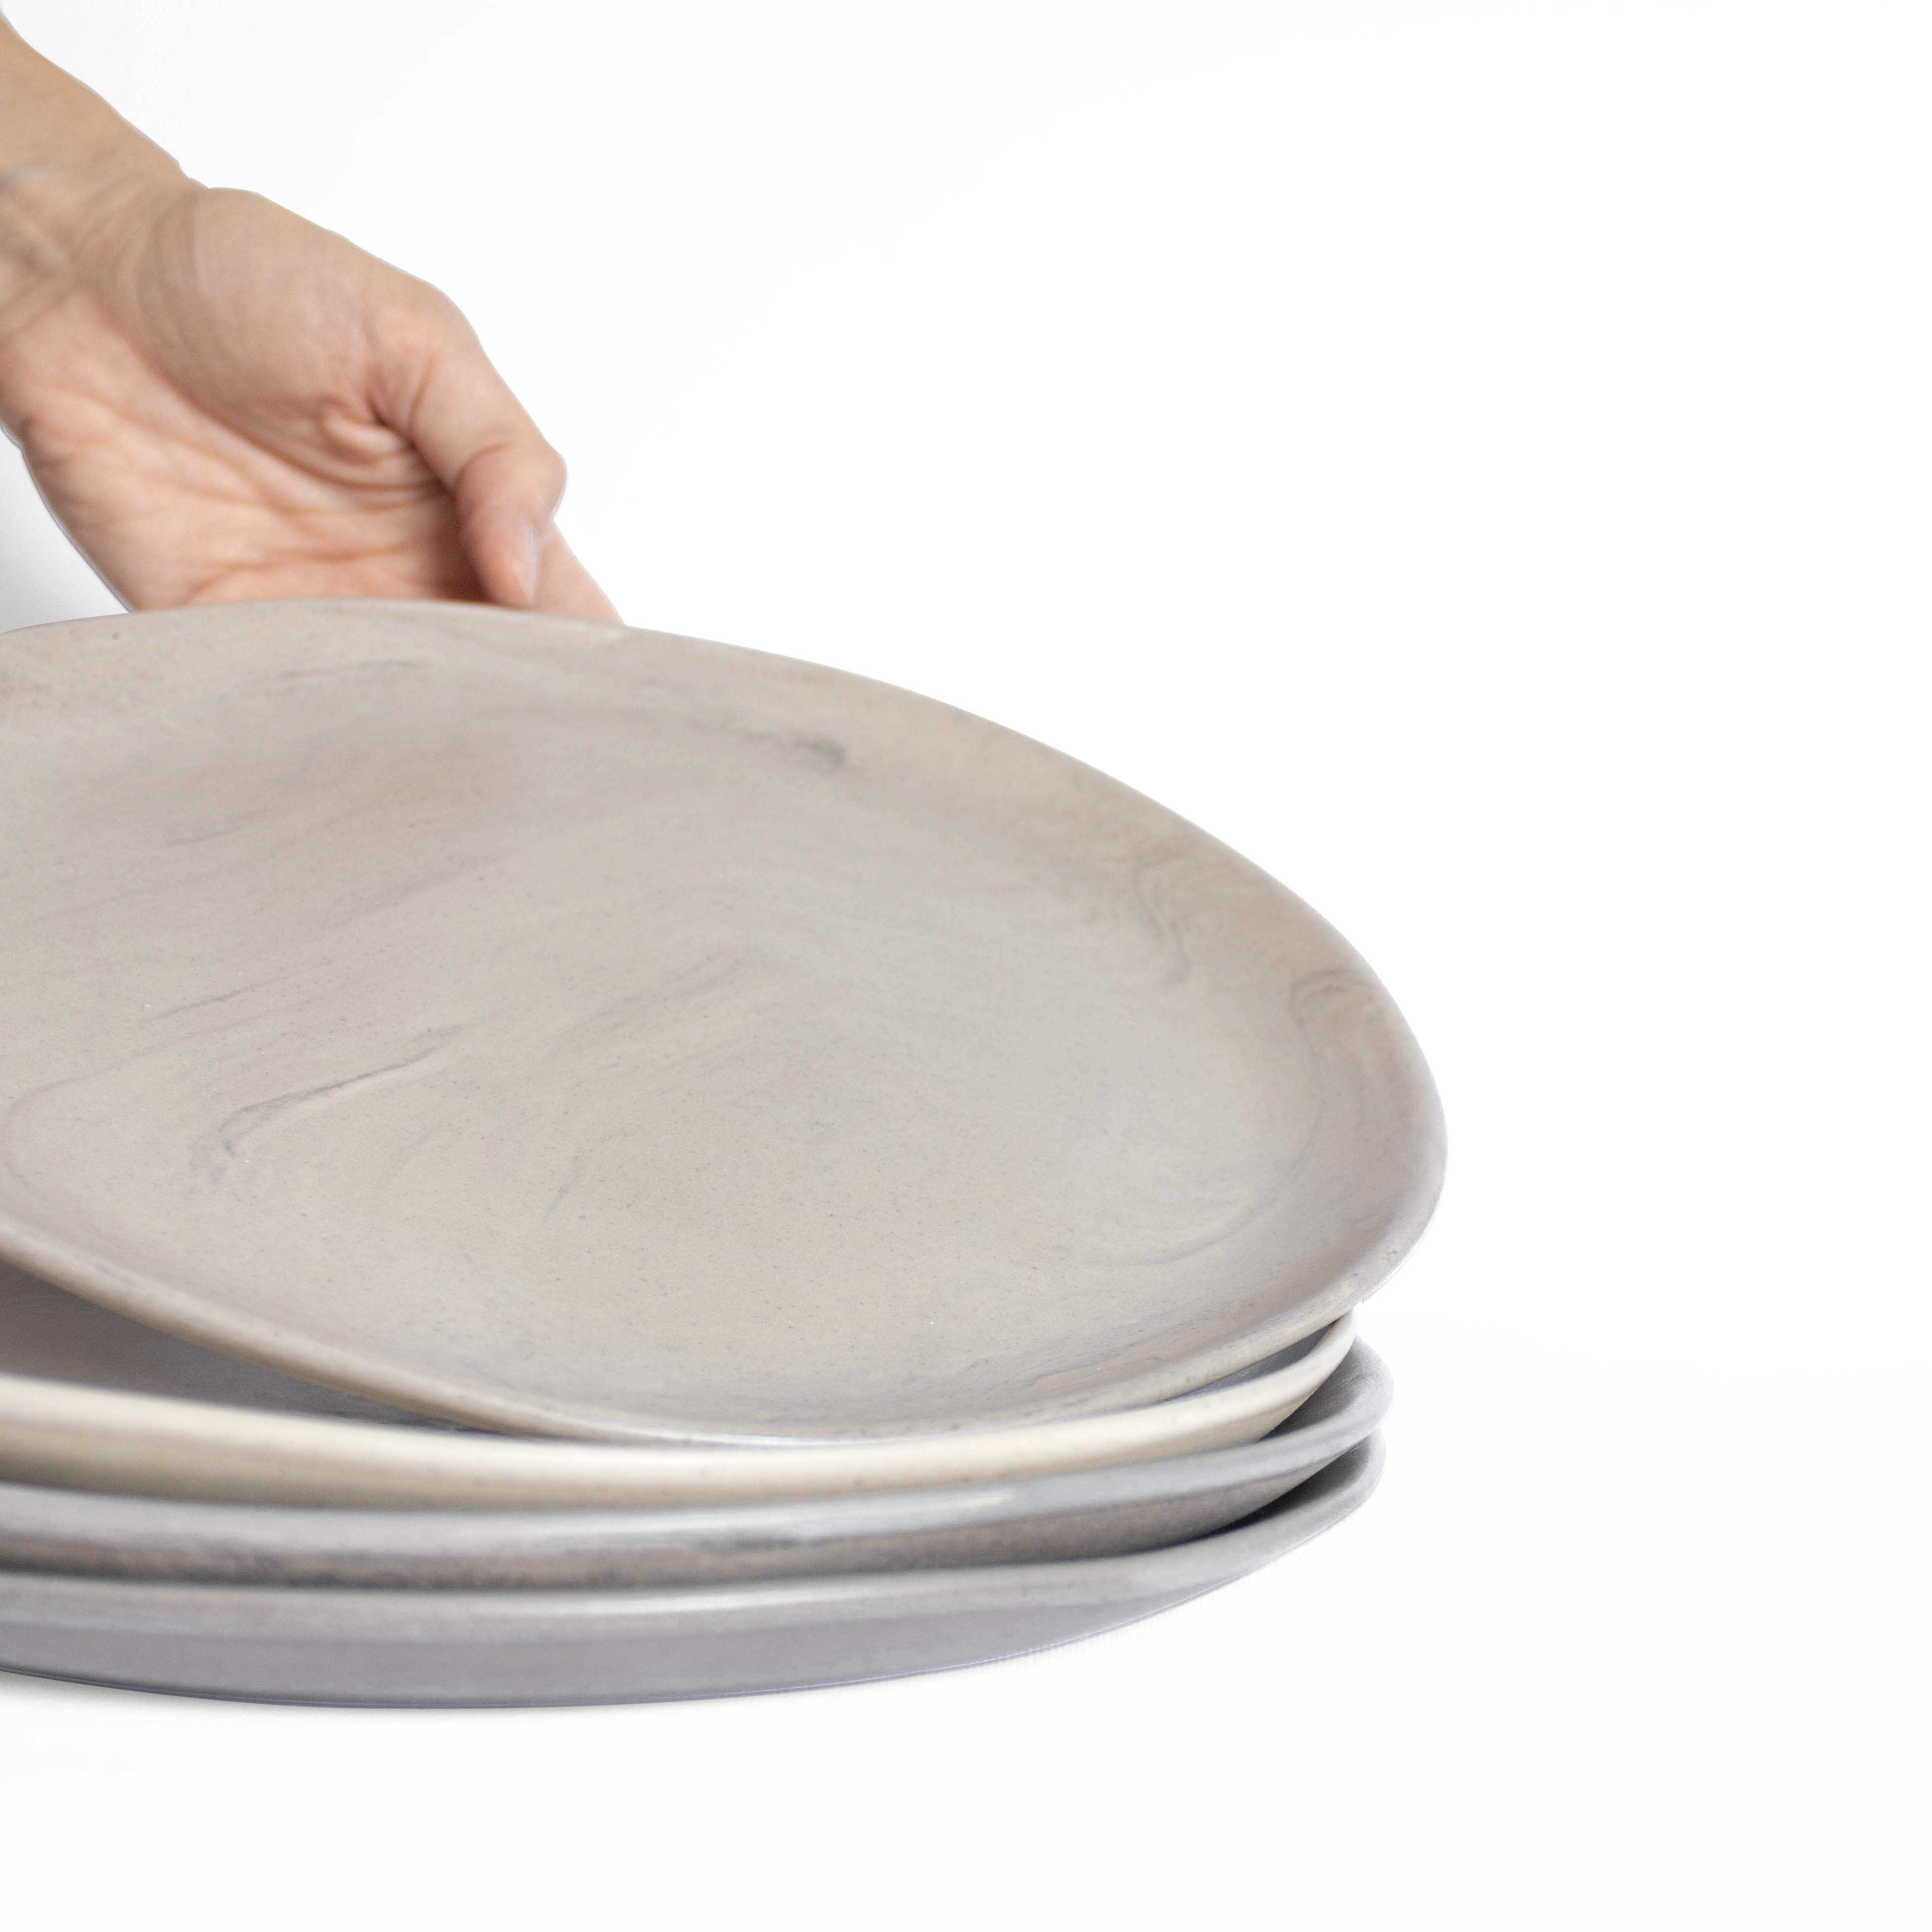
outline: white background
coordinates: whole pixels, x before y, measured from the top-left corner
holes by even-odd
[[[1895,1927],[1922,1924],[1925,1401],[1924,800],[1931,44],[1918,7],[1634,0],[676,2],[17,0],[14,21],[210,181],[259,188],[446,286],[573,464],[566,527],[630,620],[842,664],[962,704],[1071,751],[1183,811],[1293,884],[1361,946],[1405,1006],[1439,1076],[1452,1130],[1451,1183],[1434,1230],[1364,1324],[1398,1378],[1387,1482],[1363,1515],[1269,1572],[1149,1624],[1020,1664],[872,1688],[710,1704],[537,1713],[304,1712],[0,1679],[0,1891],[18,1924],[214,1924]],[[8,458],[0,466],[0,625],[110,609]]]

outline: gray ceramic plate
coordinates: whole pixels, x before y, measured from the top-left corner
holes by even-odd
[[[946,1668],[1029,1652],[1138,1619],[1236,1580],[1332,1526],[1364,1500],[1380,1473],[1379,1438],[1371,1438],[1249,1523],[1172,1548],[1094,1560],[646,1592],[379,1592],[137,1582],[34,1574],[0,1574],[0,1667],[132,1688],[296,1702],[428,1706],[577,1702],[686,1697],[824,1685]]]
[[[1388,1408],[1390,1379],[1380,1361],[1358,1342],[1346,1361],[1286,1427],[1259,1444],[1169,1460],[990,1485],[707,1510],[440,1513],[279,1508],[166,1502],[0,1484],[0,1568],[160,1580],[442,1588],[670,1586],[1114,1556],[1198,1538],[1253,1514],[1372,1432]]]
[[[928,700],[820,668],[692,640],[469,607],[355,602],[176,610],[14,632],[0,641],[0,973],[8,1003],[0,1070],[0,1252],[37,1274],[178,1335],[400,1407],[511,1430],[734,1444],[1012,1426],[1148,1404],[1212,1382],[1330,1323],[1384,1277],[1420,1232],[1439,1184],[1441,1124],[1417,1048],[1382,988],[1329,926],[1256,868],[1148,800],[1038,744]]]

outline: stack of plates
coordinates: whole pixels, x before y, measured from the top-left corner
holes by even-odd
[[[1334,932],[1256,868],[1145,799],[1034,742],[928,700],[822,668],[690,640],[464,607],[325,604],[231,608],[52,627],[0,640],[0,1666],[160,1688],[326,1702],[512,1702],[694,1695],[847,1681],[986,1660],[1128,1622],[1232,1580],[1340,1520],[1373,1487],[1388,1382],[1349,1319],[1418,1238],[1440,1184],[1440,1115],[1417,1048],[1381,986]]]

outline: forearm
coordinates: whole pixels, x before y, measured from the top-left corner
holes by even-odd
[[[5,338],[40,294],[62,280],[76,252],[111,231],[134,206],[157,190],[186,185],[182,171],[165,152],[124,120],[97,94],[32,50],[4,20],[0,20],[0,356],[5,353]]]
[[[4,20],[0,20],[0,173],[22,169],[51,170],[78,179],[101,182],[136,174],[176,174],[180,171],[163,150],[124,120],[99,96],[33,50]]]

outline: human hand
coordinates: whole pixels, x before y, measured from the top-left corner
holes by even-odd
[[[0,170],[0,415],[54,512],[112,589],[134,608],[314,596],[471,599],[608,620],[616,614],[554,526],[564,467],[488,359],[454,304],[426,284],[256,195],[201,187],[80,88],[78,158]]]

